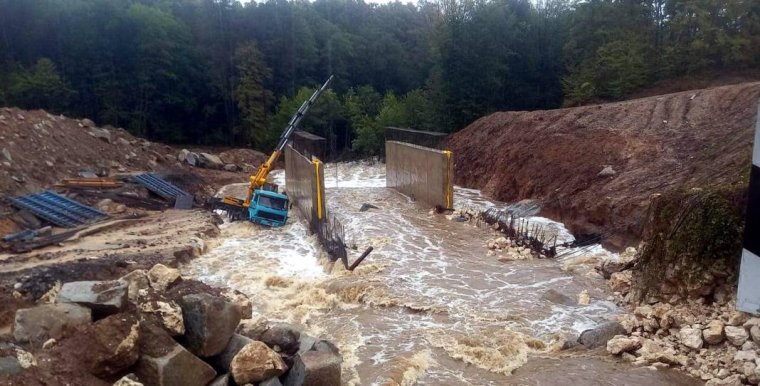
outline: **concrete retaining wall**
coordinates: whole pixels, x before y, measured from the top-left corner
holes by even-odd
[[[385,127],[385,141],[392,141],[403,142],[416,145],[443,150],[442,147],[443,143],[448,136],[446,133],[425,131],[401,128],[393,127]]]
[[[286,181],[286,189],[290,200],[296,205],[303,216],[311,222],[315,220],[322,221],[325,217],[324,182],[324,164],[315,158],[313,160],[306,157],[299,153],[289,145],[285,147]]]
[[[451,151],[445,151],[394,141],[386,141],[386,186],[393,188],[414,199],[430,206],[439,206],[443,208],[453,208],[453,159]]]

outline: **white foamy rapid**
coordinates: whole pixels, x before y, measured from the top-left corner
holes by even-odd
[[[247,293],[254,301],[256,312],[268,318],[296,322],[312,333],[334,340],[343,351],[345,384],[399,385],[424,384],[504,384],[509,374],[527,361],[532,352],[550,353],[561,334],[572,335],[597,324],[616,312],[599,278],[586,275],[582,269],[605,253],[601,247],[579,249],[562,260],[527,260],[502,262],[486,248],[486,241],[495,236],[489,230],[448,220],[385,186],[385,165],[375,162],[356,162],[325,165],[327,207],[345,226],[352,261],[370,244],[375,250],[355,272],[347,272],[337,265],[329,274],[323,267],[319,245],[296,218],[280,229],[264,229],[245,222],[222,225],[222,237],[210,252],[183,267],[185,273],[212,284],[226,285]],[[455,188],[455,206],[481,210],[506,205],[486,199],[478,190]],[[562,224],[538,216],[529,219],[555,229],[562,243],[573,238]],[[587,290],[592,298],[589,305],[577,304],[578,294]],[[271,174],[273,181],[284,186],[284,172],[276,171]],[[562,302],[546,296],[550,289],[567,296]],[[365,202],[380,209],[359,210]]]

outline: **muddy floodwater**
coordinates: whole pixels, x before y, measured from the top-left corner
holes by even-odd
[[[222,224],[222,236],[213,243],[211,251],[183,267],[183,273],[212,284],[228,285],[250,295],[260,316],[299,324],[312,334],[327,338],[338,344],[344,357],[344,384],[351,385],[655,385],[668,384],[700,384],[678,372],[637,369],[614,361],[601,350],[560,352],[561,336],[573,336],[618,313],[603,280],[583,270],[568,268],[568,262],[608,253],[599,247],[582,249],[561,260],[523,260],[503,262],[486,248],[486,240],[496,237],[492,231],[446,218],[386,187],[383,164],[351,163],[326,166],[326,193],[328,208],[345,225],[352,261],[369,245],[375,249],[355,272],[347,272],[336,264],[330,271],[319,246],[296,215],[281,229],[266,229],[244,222]],[[456,188],[455,205],[481,209],[501,205],[483,198],[476,190]],[[538,218],[565,240],[572,238],[561,224]],[[577,304],[578,294],[587,290],[592,301],[587,305]],[[546,293],[552,289],[575,301],[559,301]],[[245,186],[228,186],[226,193],[239,193]],[[379,208],[362,212],[358,209],[366,202]],[[276,172],[273,177],[283,184],[282,172]]]

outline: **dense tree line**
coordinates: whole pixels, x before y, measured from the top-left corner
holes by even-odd
[[[600,100],[621,99],[662,79],[760,67],[760,2],[753,0],[445,0],[410,3],[368,4],[360,0],[273,0],[243,4],[229,0],[0,0],[0,103],[94,118],[98,123],[124,127],[138,135],[164,141],[248,145],[268,151],[291,114],[330,73],[337,76],[331,91],[325,94],[304,123],[304,128],[330,139],[333,148],[375,154],[382,151],[382,128],[391,125],[442,131],[456,131],[481,116],[499,110],[552,108]]]

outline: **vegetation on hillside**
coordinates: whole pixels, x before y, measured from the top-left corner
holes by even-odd
[[[354,0],[240,2],[229,0],[0,0],[0,104],[45,109],[74,116],[89,117],[155,140],[252,146],[267,150],[276,139],[285,121],[317,85],[334,73],[333,92],[324,95],[303,127],[329,139],[333,149],[351,148],[366,155],[381,152],[382,127],[392,125],[449,132],[459,130],[477,118],[492,111],[545,109],[603,99],[621,99],[657,81],[680,76],[760,67],[760,2],[749,0],[447,0],[377,5]]]

